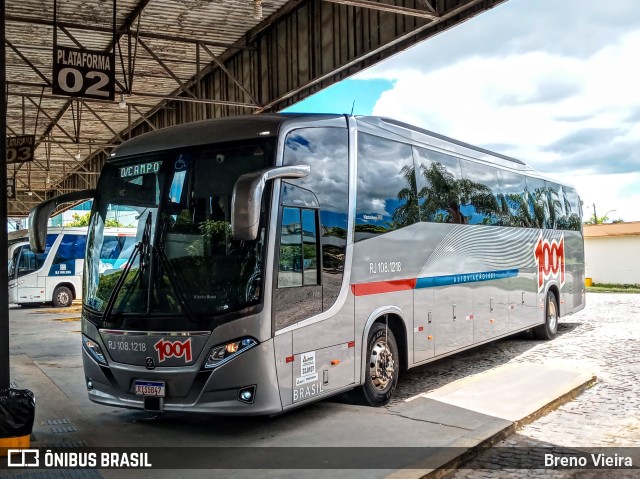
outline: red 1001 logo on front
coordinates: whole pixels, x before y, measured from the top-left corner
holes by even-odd
[[[185,363],[191,362],[192,358],[191,338],[189,338],[184,341],[167,341],[163,338],[154,344],[154,347],[158,354],[158,358],[159,362],[162,362],[166,359],[174,357],[177,358],[185,357]]]

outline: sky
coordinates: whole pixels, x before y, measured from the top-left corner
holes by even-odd
[[[640,9],[634,0],[509,0],[497,7],[326,89],[285,111],[349,113],[390,117],[523,160],[546,175],[576,186],[582,199],[585,220],[593,216],[594,204],[599,217],[610,211],[608,220],[640,221]]]

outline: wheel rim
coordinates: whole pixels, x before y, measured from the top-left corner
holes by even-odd
[[[376,342],[372,348],[370,358],[370,374],[372,383],[375,388],[381,391],[387,388],[393,379],[394,375],[394,360],[393,355],[385,339],[380,337]]]
[[[556,331],[558,323],[558,319],[556,305],[554,300],[549,299],[547,307],[547,320],[550,331]]]
[[[62,291],[58,292],[57,297],[58,303],[64,306],[68,305],[69,301],[69,295],[65,291]]]

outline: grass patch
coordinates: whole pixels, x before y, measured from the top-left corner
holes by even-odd
[[[620,284],[598,283],[594,283],[591,287],[587,287],[586,290],[588,292],[603,293],[633,293],[637,294],[640,293],[640,284]]]

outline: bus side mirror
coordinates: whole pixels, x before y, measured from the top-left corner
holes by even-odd
[[[54,197],[39,204],[30,211],[28,220],[29,240],[32,251],[37,254],[43,253],[46,247],[47,225],[49,217],[55,208],[61,204],[69,202],[74,202],[91,199],[95,198],[96,190],[92,189],[73,192]]]
[[[232,232],[233,240],[253,240],[257,239],[263,193],[267,181],[279,178],[299,178],[306,177],[310,172],[310,167],[305,164],[270,168],[242,175],[238,179],[234,186],[231,206]]]

